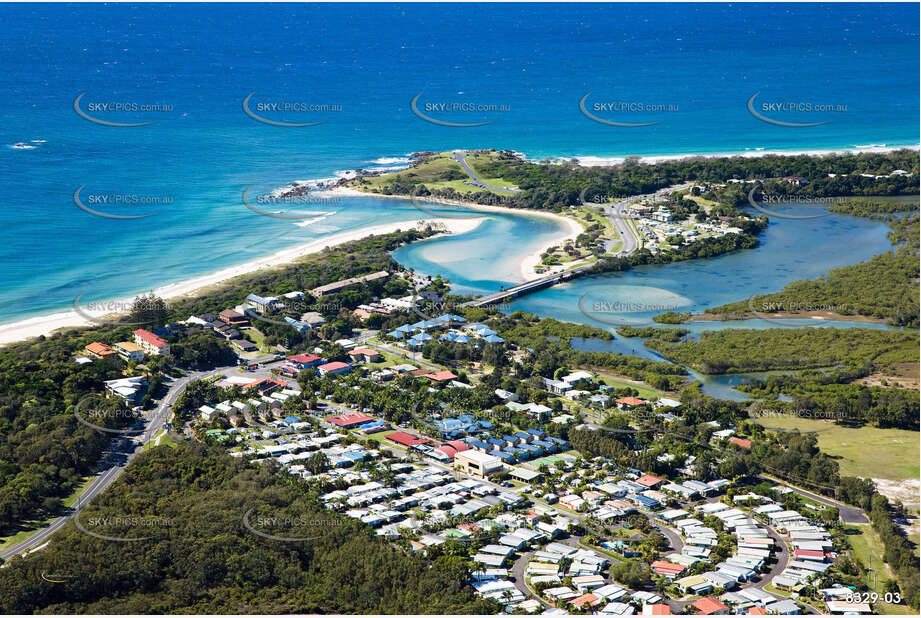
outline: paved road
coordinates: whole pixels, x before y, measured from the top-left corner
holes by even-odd
[[[172,405],[188,382],[210,375],[225,372],[236,367],[224,367],[206,372],[192,372],[171,382],[167,393],[147,421],[143,433],[138,436],[121,435],[113,439],[110,447],[96,466],[99,471],[96,477],[80,495],[74,505],[65,511],[64,515],[54,519],[50,524],[23,541],[0,553],[0,558],[7,559],[13,556],[24,553],[46,542],[52,534],[64,526],[75,513],[87,505],[116,479],[134,458],[162,427],[168,416]]]
[[[460,165],[470,178],[474,186],[490,190],[509,193],[519,192],[519,189],[508,187],[497,187],[483,182],[469,166],[466,162],[466,151],[456,151],[452,153],[452,159],[460,164]]]
[[[638,199],[655,197],[686,188],[691,185],[685,184],[680,184],[661,189],[653,193],[632,196],[612,204],[600,204],[589,202],[583,202],[588,206],[595,206],[601,208],[603,213],[610,219],[622,242],[621,248],[615,255],[619,257],[628,255],[638,250],[638,239],[631,229],[625,211],[629,204]],[[549,274],[539,278],[487,295],[466,303],[462,306],[482,306],[497,303],[508,298],[518,297],[527,293],[548,287],[574,277],[584,271],[591,269],[595,264],[585,264],[571,269]]]
[[[865,524],[869,523],[869,519],[860,508],[849,506],[835,500],[811,492],[792,485],[778,478],[767,475],[759,475],[760,478],[789,487],[800,495],[825,505],[838,508],[841,519],[845,524]]]
[[[779,575],[785,570],[790,559],[790,553],[786,542],[781,535],[777,533],[774,529],[766,524],[762,523],[763,528],[765,529],[774,541],[776,548],[773,553],[776,561],[772,566],[769,572],[761,574],[759,580],[756,584],[749,586],[742,586],[743,589],[749,587],[761,589],[772,582],[775,577]]]

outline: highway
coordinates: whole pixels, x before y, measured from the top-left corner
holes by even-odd
[[[188,382],[207,376],[225,372],[236,367],[224,367],[204,372],[192,372],[171,382],[167,394],[163,397],[150,418],[146,420],[144,431],[139,435],[120,435],[113,438],[111,446],[96,466],[98,471],[96,477],[79,496],[73,506],[66,509],[65,514],[52,520],[50,524],[26,539],[0,553],[0,558],[7,559],[16,555],[25,553],[43,544],[77,512],[88,504],[114,482],[134,458],[162,427],[168,417],[173,404]]]

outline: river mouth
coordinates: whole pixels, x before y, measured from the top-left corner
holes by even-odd
[[[640,266],[627,271],[576,279],[512,300],[506,312],[521,310],[545,317],[598,327],[614,334],[612,340],[573,340],[573,348],[611,352],[664,361],[668,360],[645,346],[640,338],[625,338],[615,333],[619,325],[651,325],[653,316],[668,310],[700,313],[708,308],[749,298],[753,295],[779,291],[794,280],[819,277],[836,268],[861,262],[891,249],[886,223],[834,214],[807,221],[772,221],[759,237],[760,246],[715,257],[661,265]],[[457,238],[438,238],[401,248],[392,254],[401,265],[430,275],[439,274],[449,279],[456,293],[487,294],[516,282],[492,276],[503,270],[490,261],[476,257],[480,251],[508,263],[524,256],[522,249],[508,239],[526,237],[527,229],[518,227],[517,219],[527,219],[514,214],[502,214],[502,226],[483,225],[473,232]],[[806,318],[771,320],[757,318],[731,321],[693,321],[679,325],[696,338],[704,331],[728,329],[809,328],[855,328],[894,329],[889,325],[870,322],[821,320]],[[716,398],[744,401],[750,398],[732,387],[759,378],[770,373],[705,375],[689,370],[691,378],[701,380],[703,393]],[[474,259],[456,259],[461,241],[465,252],[472,252]],[[439,254],[453,256],[442,263]],[[659,305],[677,308],[655,310]],[[606,306],[597,302],[615,303]]]

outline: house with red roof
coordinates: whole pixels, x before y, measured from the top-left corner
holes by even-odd
[[[357,348],[347,352],[353,362],[380,362],[383,358],[382,354],[374,350],[363,348]]]
[[[345,429],[350,429],[375,420],[374,418],[358,412],[349,412],[337,416],[327,417],[325,420],[330,423]]]
[[[457,452],[462,452],[470,449],[466,443],[461,440],[452,440],[446,442],[446,445],[451,446]]]
[[[569,601],[572,605],[579,608],[594,607],[600,604],[601,600],[597,595],[590,593],[586,593]]]
[[[654,604],[648,604],[644,605],[642,611],[642,615],[646,616],[649,615],[672,615],[670,608],[667,604],[659,603]]]
[[[652,563],[651,568],[656,574],[665,576],[666,578],[671,579],[682,573],[685,569],[684,565],[677,564],[662,560],[657,560]]]
[[[428,440],[400,431],[399,431],[386,435],[385,438],[391,441],[404,446],[410,447],[415,445],[428,443]]]
[[[99,342],[93,342],[84,347],[85,352],[89,355],[101,359],[117,355],[116,351],[107,345]]]
[[[729,444],[733,444],[745,449],[751,449],[751,440],[739,438],[734,436],[728,439]]]
[[[170,352],[170,348],[166,340],[151,332],[143,329],[138,329],[134,331],[134,338],[135,344],[142,348],[147,353],[153,355],[168,355]]]
[[[646,487],[650,489],[654,489],[665,480],[657,476],[651,475],[645,475],[635,480],[635,482]]]
[[[729,608],[713,597],[705,597],[695,601],[690,605],[697,610],[698,615],[725,615],[729,614]]]
[[[336,361],[320,365],[316,368],[321,378],[327,375],[347,375],[351,370],[353,366],[348,363]]]
[[[423,376],[437,383],[441,383],[452,380],[455,380],[458,376],[452,372],[448,370],[443,370],[437,372],[424,374],[426,375]]]
[[[624,397],[615,400],[616,405],[621,409],[623,409],[645,405],[648,401],[634,397]]]
[[[767,610],[761,607],[753,606],[748,609],[748,615],[767,615]]]
[[[246,388],[251,390],[253,389],[258,390],[259,394],[265,396],[269,395],[279,389],[287,388],[288,384],[284,380],[269,378],[264,378],[246,386]]]
[[[325,363],[326,360],[315,354],[300,354],[298,355],[285,356],[287,363],[295,367],[299,370],[316,367]]]

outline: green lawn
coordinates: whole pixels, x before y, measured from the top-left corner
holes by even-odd
[[[168,446],[174,448],[178,447],[178,443],[172,438],[166,430],[161,430],[152,440],[145,444],[142,450],[147,450],[155,445],[160,446]]]
[[[637,384],[631,381],[605,374],[599,373],[598,378],[606,384],[618,388],[625,388],[627,387],[636,389],[639,393],[640,398],[648,400],[657,400],[666,394],[664,392],[642,383]]]
[[[380,190],[384,186],[394,181],[407,181],[424,183],[429,189],[445,189],[450,188],[461,194],[490,193],[501,195],[511,195],[506,191],[492,191],[464,183],[470,179],[457,162],[452,159],[452,152],[442,152],[435,158],[414,168],[402,171],[365,178],[363,183],[353,182],[351,186],[358,189],[368,191]],[[476,164],[496,155],[478,155],[467,155],[467,164],[475,171],[483,182],[492,186],[516,188],[512,183],[501,178],[488,177],[480,174]],[[464,173],[464,178],[455,180],[443,180],[447,173],[458,172]]]
[[[836,425],[828,421],[797,418],[771,418],[761,420],[762,424],[786,429],[817,430],[818,445],[823,452],[837,458],[842,475],[898,480],[915,479],[921,474],[918,432],[898,429],[881,429],[873,427],[849,428]]]

